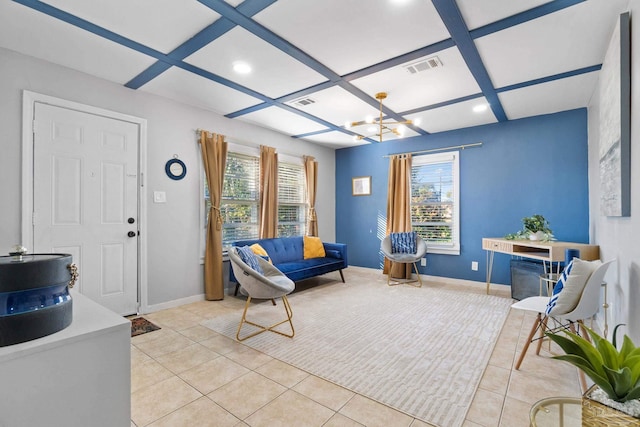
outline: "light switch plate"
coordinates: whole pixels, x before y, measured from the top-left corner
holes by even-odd
[[[163,191],[154,191],[154,193],[153,197],[154,203],[166,203],[166,193]]]

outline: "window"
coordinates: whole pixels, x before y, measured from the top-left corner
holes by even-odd
[[[411,181],[411,217],[413,229],[428,243],[430,253],[460,254],[459,221],[459,152],[450,152],[437,154],[414,156],[412,160]]]
[[[299,236],[305,234],[306,214],[306,192],[305,171],[301,159],[289,158],[289,156],[279,155],[280,160],[278,164],[278,237]]]
[[[233,143],[229,143],[221,204],[221,212],[223,224],[222,244],[223,248],[238,240],[259,238],[258,216],[259,212],[259,152],[257,148]],[[305,234],[306,218],[306,186],[304,166],[301,158],[279,154],[278,175],[278,236],[283,237],[301,235]],[[206,243],[206,231],[210,201],[204,168],[202,168],[202,200],[201,205],[203,214],[201,218],[204,230],[201,236],[201,262],[203,261]]]
[[[247,239],[258,238],[258,211],[259,189],[259,158],[254,156],[228,151],[221,203],[221,212],[223,224],[223,247],[229,245],[232,241]]]
[[[259,171],[259,163],[258,150],[229,142],[221,203],[221,213],[223,225],[222,242],[223,249],[233,242],[237,240],[258,238]],[[201,165],[202,192],[201,207],[203,213],[201,219],[203,229],[200,246],[201,252],[201,262],[204,261],[208,215],[211,204],[207,180],[203,165]]]

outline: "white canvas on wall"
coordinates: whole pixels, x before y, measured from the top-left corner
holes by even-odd
[[[629,13],[621,14],[612,35],[601,71],[599,85],[601,105],[600,114],[600,138],[599,153],[601,213],[606,216],[629,216],[629,188],[630,184],[629,167],[629,99],[630,93],[629,86]]]

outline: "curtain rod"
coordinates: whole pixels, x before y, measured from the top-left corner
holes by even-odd
[[[484,144],[481,142],[476,142],[478,143],[466,144],[462,145],[445,147],[419,151],[399,153],[385,155],[381,157],[388,158],[395,155],[416,154],[422,154],[440,151],[444,151],[456,149],[463,149],[476,147],[480,147]]]
[[[260,144],[257,144],[246,141],[239,141],[232,137],[225,136],[225,138],[229,138],[228,142],[235,144],[240,145],[251,148],[260,148]],[[292,157],[304,159],[305,156],[309,157],[313,157],[317,160],[317,156],[312,156],[304,154],[298,153],[295,154],[278,151],[279,150],[276,146],[277,154],[281,154]],[[203,129],[199,128],[194,130],[196,133],[200,133],[202,131],[210,133],[214,133]],[[197,142],[199,143],[199,139]]]

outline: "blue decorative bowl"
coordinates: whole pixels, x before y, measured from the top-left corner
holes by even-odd
[[[43,337],[59,331],[70,325],[72,320],[72,300],[68,290],[68,285],[71,279],[71,273],[68,267],[72,262],[72,256],[68,254],[32,254],[19,256],[14,255],[0,257],[0,347],[24,342]]]

